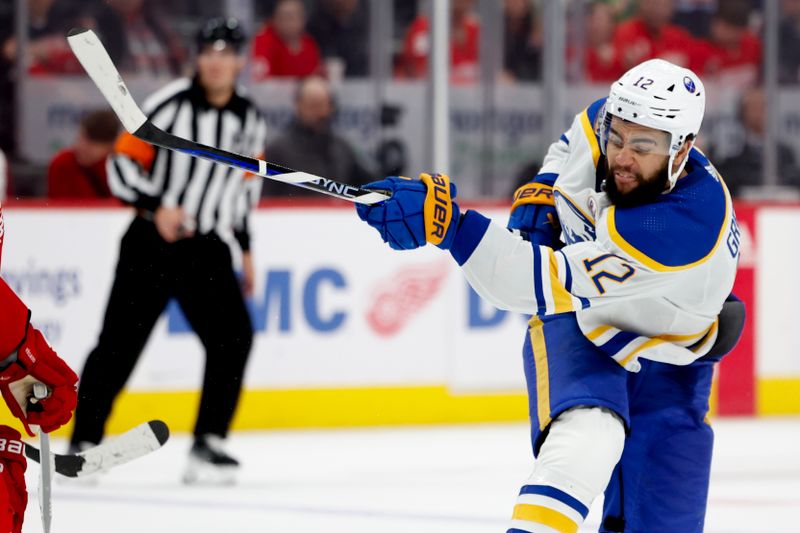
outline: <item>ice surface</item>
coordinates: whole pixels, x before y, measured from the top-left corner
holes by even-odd
[[[185,487],[179,481],[189,444],[187,435],[174,435],[163,450],[105,474],[94,487],[55,484],[52,533],[138,533],[142,532],[239,533],[255,532],[298,533],[340,532],[355,533],[459,533],[504,532],[519,488],[528,475],[532,465],[526,424],[346,430],[314,430],[235,433],[230,440],[230,449],[245,465],[239,485],[227,488]],[[800,532],[800,418],[714,421],[717,438],[706,529],[708,533],[771,533]],[[28,474],[30,497],[24,531],[34,533],[42,530],[37,501],[38,467],[31,463]],[[600,502],[596,502],[582,532],[597,531]],[[65,442],[54,441],[54,450],[64,450]]]

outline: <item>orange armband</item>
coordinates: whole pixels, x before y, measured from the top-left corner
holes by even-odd
[[[154,146],[124,131],[118,138],[115,144],[114,151],[117,154],[126,156],[140,165],[142,169],[148,172],[152,169],[156,151]]]

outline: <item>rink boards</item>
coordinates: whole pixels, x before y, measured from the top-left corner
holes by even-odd
[[[246,377],[246,391],[234,425],[241,429],[256,428],[520,420],[527,416],[520,356],[526,317],[492,309],[471,290],[448,255],[433,247],[406,253],[392,252],[372,230],[357,220],[350,206],[313,203],[265,205],[254,214],[251,227],[256,271],[255,291],[249,302],[256,338]],[[128,209],[106,205],[90,207],[13,203],[7,206],[3,276],[34,311],[33,319],[68,362],[78,370],[96,340],[117,257],[119,241],[133,215]],[[794,306],[800,287],[794,272],[798,261],[793,228],[800,227],[800,207],[739,206],[741,265],[736,291],[749,302],[749,325],[741,344],[720,369],[714,404],[719,414],[759,414],[800,413],[800,360]],[[111,422],[111,431],[122,430],[145,418],[162,417],[177,430],[191,430],[202,371],[202,349],[173,301],[159,321]],[[506,209],[483,205],[480,210],[505,223]]]

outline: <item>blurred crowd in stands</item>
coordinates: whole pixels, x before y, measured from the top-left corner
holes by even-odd
[[[748,155],[751,165],[760,160],[762,134],[747,121],[747,110],[763,107],[763,52],[764,0],[574,0],[567,3],[566,70],[569,82],[606,84],[637,63],[657,56],[694,69],[706,82],[738,87],[743,95],[741,119],[748,136],[741,157]],[[166,76],[191,75],[194,31],[208,17],[218,15],[222,2],[193,2],[189,0],[28,0],[27,76],[55,76],[84,75],[63,37],[71,26],[94,28],[123,74]],[[370,76],[370,2],[366,0],[253,0],[247,83],[268,83],[270,79],[316,77],[334,82]],[[453,84],[478,83],[480,72],[480,2],[495,2],[503,14],[502,63],[498,84],[541,81],[543,36],[541,11],[544,0],[451,0],[451,80]],[[431,40],[426,0],[392,0],[394,29],[385,33],[391,44],[392,76],[399,81],[426,78]],[[13,0],[0,0],[0,102],[0,148],[14,156],[14,87],[18,57]],[[785,85],[800,84],[800,0],[780,0],[779,57],[779,82]],[[107,143],[108,128],[82,122],[76,146],[85,141]],[[780,148],[779,161],[794,169],[794,155],[787,146]],[[296,119],[282,137],[299,134],[303,122]],[[785,183],[799,185],[797,171],[782,173]],[[743,166],[735,159],[732,175]],[[336,152],[352,158],[348,150],[339,148]],[[0,187],[5,188],[6,176],[0,176]],[[105,193],[97,183],[89,188]],[[74,156],[69,164],[82,165]],[[0,170],[8,167],[0,158]]]

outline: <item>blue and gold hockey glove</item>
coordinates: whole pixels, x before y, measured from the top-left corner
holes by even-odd
[[[534,244],[546,246],[557,249],[563,246],[559,239],[561,229],[554,203],[553,190],[551,186],[543,183],[532,182],[524,185],[517,189],[514,194],[514,202],[512,206],[507,227],[511,230],[519,230],[527,235],[527,239]]]
[[[372,205],[356,204],[358,216],[379,232],[383,241],[388,243],[391,248],[398,250],[409,250],[423,246],[429,242],[443,249],[449,249],[454,239],[460,215],[459,207],[453,200],[456,195],[456,187],[450,181],[448,176],[441,174],[421,174],[419,180],[402,177],[391,177],[365,185],[366,189],[376,189],[389,191],[392,195],[388,200]]]

